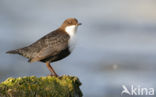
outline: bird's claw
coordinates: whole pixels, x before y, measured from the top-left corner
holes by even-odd
[[[58,75],[56,74],[52,74],[52,73],[47,76],[53,76],[58,77]]]

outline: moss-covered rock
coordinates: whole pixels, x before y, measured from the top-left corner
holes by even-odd
[[[56,77],[52,76],[42,77],[38,78],[34,76],[26,77],[13,78],[9,78],[5,81],[1,83],[0,84],[0,97],[82,97],[82,93],[79,87],[81,84],[78,78],[73,76],[67,76],[65,75],[61,77]]]

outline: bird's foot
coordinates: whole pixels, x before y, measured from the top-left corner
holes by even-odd
[[[60,77],[56,74],[51,74],[53,73],[49,74],[48,76],[51,76]]]

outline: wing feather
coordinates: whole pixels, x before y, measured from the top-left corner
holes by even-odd
[[[45,45],[39,48],[42,48],[38,51],[40,52],[34,53],[33,57],[29,60],[29,62],[33,62],[42,60],[48,57],[57,55],[58,54],[63,50],[67,48],[68,46],[69,35],[65,33],[53,33],[56,35],[48,35],[42,38],[42,41],[37,41],[41,43],[39,44],[41,44]]]

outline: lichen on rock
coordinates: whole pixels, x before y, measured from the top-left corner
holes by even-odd
[[[44,77],[40,77],[38,78],[34,76],[26,77],[13,78],[9,78],[5,81],[1,83],[0,84],[0,97],[82,97],[82,93],[79,87],[81,84],[78,78],[73,76],[69,76],[63,75],[65,76],[58,77],[50,76]]]

